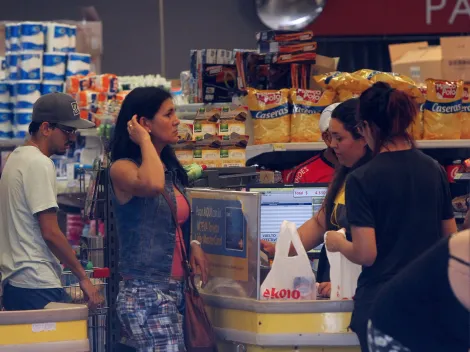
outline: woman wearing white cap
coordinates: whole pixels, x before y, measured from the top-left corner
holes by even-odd
[[[335,104],[326,109],[330,116],[324,114],[323,129],[328,121],[329,145],[337,156],[340,167],[336,169],[333,179],[322,207],[315,215],[298,229],[299,234],[306,251],[311,250],[323,242],[323,236],[326,231],[337,231],[345,227],[347,239],[351,240],[346,213],[344,190],[345,180],[350,171],[370,160],[370,152],[365,141],[357,131],[355,117],[358,105],[358,99],[352,99],[340,104]],[[320,282],[319,294],[325,297],[329,297],[331,289],[329,277],[329,267],[326,253],[322,250],[316,281]],[[263,249],[270,254],[274,254],[275,245],[271,243],[262,241]]]

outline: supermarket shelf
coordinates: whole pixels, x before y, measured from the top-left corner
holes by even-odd
[[[248,146],[246,152],[246,158],[249,160],[262,154],[274,152],[285,152],[308,151],[318,151],[322,150],[327,146],[322,142],[316,142],[314,143],[279,143],[259,145]],[[423,149],[453,149],[470,148],[470,140],[427,140],[425,141],[417,141],[418,148]]]
[[[96,128],[91,128],[87,129],[84,129],[78,130],[78,133],[83,137],[98,137],[98,129]]]

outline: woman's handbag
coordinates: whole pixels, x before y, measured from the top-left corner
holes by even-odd
[[[183,323],[183,328],[186,348],[188,352],[217,352],[217,347],[215,335],[210,321],[205,310],[204,302],[197,289],[194,280],[194,275],[184,245],[183,238],[180,238],[181,244],[180,248],[182,257],[182,263],[185,274],[185,311]],[[164,191],[162,194],[171,209],[173,220],[178,228],[176,209],[168,194]],[[178,231],[175,232],[178,236]]]

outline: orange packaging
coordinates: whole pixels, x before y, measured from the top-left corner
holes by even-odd
[[[462,103],[461,116],[462,129],[461,132],[461,139],[470,139],[470,84],[464,84],[463,91]]]
[[[427,88],[427,97],[424,106],[424,139],[439,140],[460,139],[461,133],[461,117],[463,90],[463,81],[451,81],[428,79],[426,80]]]
[[[97,106],[106,102],[107,101],[107,97],[105,93],[101,93],[92,91],[91,90],[87,90],[85,91],[81,91],[76,94],[75,97],[80,108],[91,108],[92,105]]]
[[[65,89],[66,93],[70,94],[74,94],[78,93],[81,89],[80,88],[80,81],[85,77],[82,75],[77,75],[73,76],[67,77],[66,81],[66,85]]]
[[[118,92],[119,88],[118,78],[116,75],[112,74],[100,74],[102,75],[97,75],[95,80],[94,89],[99,92],[107,93],[111,94],[115,94]]]

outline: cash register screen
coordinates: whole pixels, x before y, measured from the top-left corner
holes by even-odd
[[[294,223],[299,227],[308,220],[320,209],[327,192],[328,187],[327,184],[299,184],[294,186],[290,185],[282,186],[284,185],[254,186],[249,188],[249,191],[261,193],[261,219],[260,223],[261,239],[268,241],[276,242],[282,221],[286,220]],[[312,250],[312,252],[318,252],[322,245]]]

